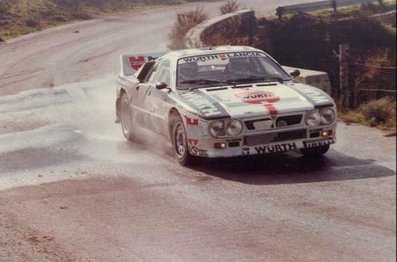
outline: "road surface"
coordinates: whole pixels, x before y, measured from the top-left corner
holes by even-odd
[[[297,154],[287,154],[262,158],[204,161],[191,168],[180,167],[172,157],[170,146],[158,137],[148,133],[132,144],[123,139],[119,125],[114,124],[114,82],[118,69],[118,54],[166,49],[167,35],[178,11],[191,10],[194,3],[129,16],[109,18],[69,25],[22,37],[0,46],[0,92],[6,96],[0,96],[0,261],[395,261],[396,227],[396,142],[395,137],[384,137],[382,132],[367,127],[339,125],[338,142],[325,157],[314,160],[306,159]],[[282,3],[297,1],[246,1],[266,13]],[[213,12],[219,3],[211,3],[204,6]]]

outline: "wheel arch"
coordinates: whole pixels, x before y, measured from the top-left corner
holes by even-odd
[[[119,122],[120,118],[120,101],[123,94],[127,94],[126,90],[122,87],[118,92],[118,94],[116,100],[116,118],[117,118],[116,122]]]
[[[179,111],[176,107],[172,107],[169,111],[168,116],[168,135],[171,142],[172,140],[172,134],[173,124],[178,117],[182,119],[181,113]]]

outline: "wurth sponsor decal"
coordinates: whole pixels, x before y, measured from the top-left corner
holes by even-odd
[[[185,116],[186,122],[187,125],[198,126],[199,124],[199,120],[195,118],[191,118],[187,116]]]
[[[230,53],[224,53],[216,54],[204,55],[187,57],[182,59],[181,62],[187,63],[194,62],[203,62],[211,60],[225,60],[230,58],[234,58],[255,57],[265,57],[266,55],[262,53],[258,52],[232,52]]]
[[[241,98],[242,101],[246,103],[258,104],[265,103],[274,103],[279,101],[280,97],[275,95],[274,93],[270,91],[260,90],[254,90],[246,89],[234,94],[238,97]]]
[[[285,144],[268,145],[260,146],[256,146],[255,149],[258,154],[275,153],[284,152],[298,149],[297,145],[294,143],[283,143]]]
[[[242,102],[254,104],[262,104],[265,106],[272,118],[276,117],[278,113],[276,109],[273,104],[279,101],[280,97],[275,95],[273,92],[264,90],[256,90],[246,89],[240,91],[235,94],[238,97],[242,100]]]
[[[308,141],[304,141],[303,144],[304,148],[313,148],[321,146],[324,146],[336,143],[334,139],[328,139],[326,140],[322,140]]]

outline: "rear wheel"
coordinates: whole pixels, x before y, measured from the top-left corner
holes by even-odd
[[[173,122],[172,131],[172,143],[176,158],[179,164],[183,166],[187,166],[193,163],[193,157],[194,156],[190,155],[187,141],[187,137],[185,128],[182,120],[179,115]]]
[[[320,156],[328,152],[330,145],[323,145],[325,146],[321,146],[312,148],[300,149],[301,153],[305,156],[311,157]]]
[[[128,97],[126,93],[123,93],[120,99],[120,119],[122,132],[124,136],[127,140],[132,141],[133,137],[133,127],[132,122],[133,122],[131,109]]]

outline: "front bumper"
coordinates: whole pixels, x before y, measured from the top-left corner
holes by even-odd
[[[303,130],[304,134],[300,139],[290,139],[280,136],[282,141],[263,142],[263,140],[251,139],[255,136],[245,136],[237,138],[223,138],[225,139],[218,138],[206,137],[198,140],[198,142],[194,144],[189,144],[189,148],[190,154],[200,157],[215,158],[232,157],[253,155],[264,154],[279,153],[291,151],[297,151],[300,149],[305,149],[334,144],[336,140],[335,134],[336,130],[336,126],[330,126],[317,131],[320,133],[327,130],[330,134],[326,136],[313,136],[313,130],[305,129]],[[267,134],[258,134],[257,137],[261,137],[271,136],[280,133],[271,133]],[[217,149],[214,145],[217,144]]]

